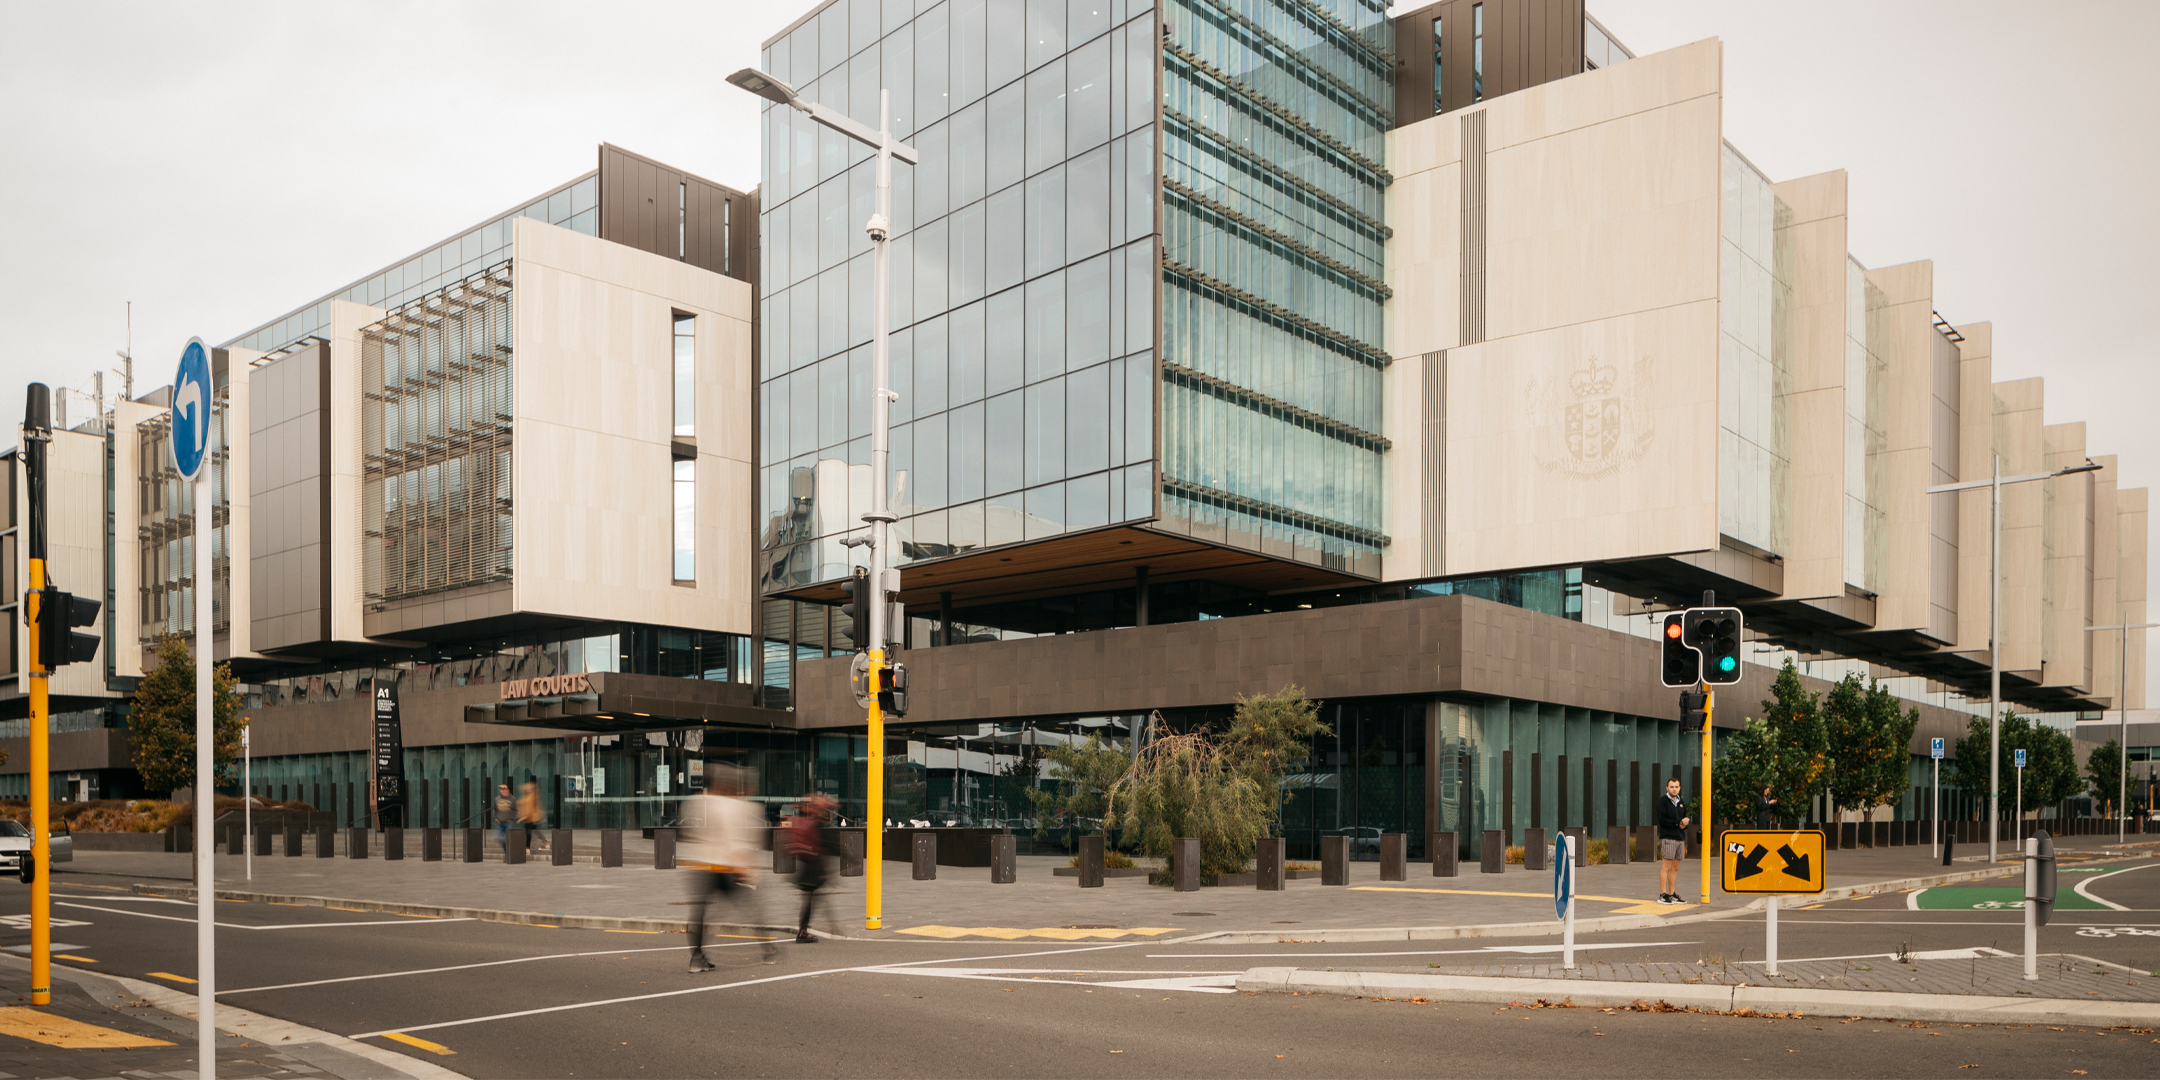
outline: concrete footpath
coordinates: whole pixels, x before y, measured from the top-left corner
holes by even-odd
[[[195,996],[133,979],[92,974],[61,963],[53,965],[53,1003],[44,1007],[28,1007],[29,961],[21,956],[0,956],[0,999],[21,1003],[0,1008],[0,1075],[54,1077],[194,1077],[199,1063]],[[221,1041],[216,1063],[220,1076],[294,1080],[462,1080],[462,1075],[423,1060],[221,1003],[218,1014]]]
[[[1079,889],[1075,878],[1053,875],[1063,858],[1022,856],[1016,883],[992,884],[987,868],[939,867],[937,880],[913,881],[908,863],[885,863],[884,930],[862,930],[862,878],[840,878],[828,894],[818,929],[833,936],[914,939],[1201,939],[1222,942],[1403,940],[1553,933],[1549,872],[1510,867],[1506,873],[1435,878],[1426,864],[1411,864],[1408,881],[1382,882],[1377,862],[1352,862],[1348,887],[1323,886],[1314,878],[1293,879],[1281,893],[1222,886],[1185,894],[1132,877],[1110,879],[1099,889]],[[650,865],[609,868],[583,862],[567,865],[257,856],[249,879],[242,856],[217,856],[219,895],[240,899],[603,929],[678,930],[686,926],[691,871],[656,871]],[[1762,904],[1712,892],[1711,904],[1658,905],[1654,864],[1591,866],[1578,870],[1581,932],[1630,929],[1737,913]],[[1944,868],[1923,846],[1831,852],[1824,899],[1908,889],[2002,875],[2015,869],[1966,859]],[[188,854],[85,852],[57,868],[59,878],[128,886],[150,895],[192,896]],[[767,876],[759,926],[791,926],[798,893]],[[2070,838],[2061,845],[2066,852],[2119,850],[2100,838]],[[1683,895],[1699,898],[1698,862],[1682,866]],[[2155,844],[2119,849],[2139,854]]]

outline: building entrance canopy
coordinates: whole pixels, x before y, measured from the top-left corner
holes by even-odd
[[[702,723],[772,729],[795,729],[795,713],[753,705],[753,687],[741,683],[610,672],[593,673],[513,680],[499,684],[501,700],[464,706],[464,719],[469,723],[512,725],[605,734]]]

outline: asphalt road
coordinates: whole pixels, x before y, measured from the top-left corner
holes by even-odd
[[[1812,1019],[1795,1021],[1581,1009],[1537,1009],[1241,994],[1229,989],[1236,973],[1255,966],[1413,966],[1550,954],[1555,938],[1238,945],[983,940],[783,943],[775,964],[761,963],[762,942],[731,939],[712,951],[720,970],[687,974],[682,937],[401,917],[369,912],[228,902],[219,904],[220,1001],[395,1048],[477,1077],[911,1075],[934,1076],[1821,1076],[2150,1076],[2160,1073],[2160,1034]],[[1779,920],[1785,959],[2022,945],[2022,913],[1993,906],[1995,881],[1787,910]],[[111,880],[63,873],[56,878],[54,911],[61,963],[186,988],[195,973],[193,905],[134,896]],[[2061,911],[2042,935],[2043,952],[2075,953],[2147,974],[2160,968],[2160,861],[2066,867],[2065,888],[2086,878],[2093,907]],[[1742,961],[1760,951],[1762,920],[1757,916],[1678,923],[1650,930],[1582,937],[1603,958]],[[26,943],[27,889],[0,883],[0,946]]]

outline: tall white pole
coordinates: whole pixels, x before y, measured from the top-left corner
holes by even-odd
[[[245,846],[244,866],[247,880],[252,882],[252,851],[254,844],[252,826],[252,793],[250,740],[248,728],[243,727],[241,734],[243,754],[243,783],[242,787]]]
[[[865,926],[870,929],[882,929],[882,839],[885,822],[884,789],[884,719],[878,696],[885,659],[887,602],[888,524],[894,519],[887,505],[887,475],[889,455],[889,404],[892,397],[888,346],[890,313],[891,164],[894,141],[890,131],[890,91],[881,89],[875,177],[876,209],[866,228],[873,242],[874,292],[871,508],[863,517],[870,523],[869,594],[858,601],[868,606],[869,632],[867,653],[871,700],[867,713],[868,728],[865,887]]]
[[[1778,946],[1778,895],[1772,894],[1767,897],[1766,914],[1766,952],[1767,958],[1765,974],[1772,977],[1779,975]]]
[[[2130,628],[2125,617],[2125,627],[2121,630],[2122,644],[2122,654],[2119,678],[2121,689],[2117,702],[2120,720],[2118,746],[2119,774],[2119,789],[2118,808],[2127,809],[2127,739],[2128,717],[2127,696],[2127,663]],[[2118,844],[2124,844],[2126,837],[2125,814],[2118,812]]]
[[[2016,771],[2016,792],[2013,825],[2013,837],[2022,839],[2022,777],[2023,767],[2019,766]]]
[[[1931,787],[1933,798],[1933,857],[1940,858],[1943,833],[1940,811],[1940,759],[1936,757],[1933,761],[1933,781]]]
[[[1994,457],[1991,489],[1991,554],[1989,651],[1990,657],[1990,771],[1988,781],[1989,863],[1997,859],[1999,804],[1999,785],[2000,669],[1999,650],[2001,629],[1999,604],[2001,547],[2000,540],[2000,457]]]
[[[2024,847],[2025,862],[2024,919],[2025,952],[2023,977],[2027,980],[2037,980],[2037,902],[2034,898],[2037,893],[2037,875],[2039,871],[2039,839],[2035,837],[2026,841]]]
[[[209,1080],[216,1075],[215,974],[215,894],[213,822],[215,783],[213,699],[213,506],[209,467],[202,469],[194,480],[194,570],[196,689],[196,746],[195,837],[197,905],[199,1077]]]

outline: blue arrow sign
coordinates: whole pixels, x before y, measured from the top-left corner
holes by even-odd
[[[208,455],[210,436],[210,411],[214,392],[209,356],[200,338],[190,340],[183,352],[173,386],[171,433],[171,444],[175,464],[182,476],[190,481],[197,478]]]
[[[1554,878],[1554,893],[1556,918],[1564,918],[1572,896],[1572,859],[1566,834],[1562,834],[1555,839],[1553,852]]]
[[[1936,760],[1940,760],[1945,757],[1944,748],[1945,739],[1938,737],[1931,739],[1931,757]]]
[[[2026,766],[2026,750],[2018,748],[2015,752],[2015,768],[2022,769]]]

